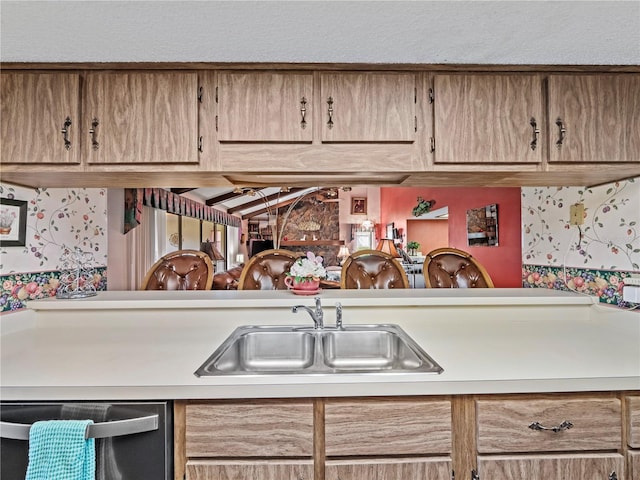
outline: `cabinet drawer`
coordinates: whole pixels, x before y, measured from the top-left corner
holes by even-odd
[[[628,429],[628,445],[634,448],[640,448],[640,396],[626,397]]]
[[[325,405],[325,447],[327,456],[419,454],[442,454],[451,452],[451,405],[449,401],[362,400],[352,401],[328,400]]]
[[[541,400],[480,400],[476,401],[478,428],[478,452],[483,453],[555,451],[574,451],[616,449],[621,448],[621,408],[619,399],[545,399]],[[536,430],[529,427],[536,422],[546,429],[559,426],[564,422],[570,422],[573,427],[559,431],[547,430]]]
[[[191,458],[204,457],[311,457],[313,453],[313,403],[309,402],[254,402],[237,404],[195,404],[186,406],[186,455]]]

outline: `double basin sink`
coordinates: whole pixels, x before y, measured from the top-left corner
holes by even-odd
[[[390,324],[354,325],[317,328],[306,326],[245,326],[237,328],[206,361],[195,373],[197,377],[227,375],[370,373],[440,373],[444,370],[408,335],[399,326]]]

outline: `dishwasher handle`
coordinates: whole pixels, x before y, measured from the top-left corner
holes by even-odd
[[[141,417],[130,419],[106,422],[102,422],[88,425],[84,438],[104,438],[134,434],[148,432],[158,430],[159,426],[159,416],[157,414],[149,416]],[[22,440],[29,440],[29,431],[32,425],[0,421],[0,438]]]

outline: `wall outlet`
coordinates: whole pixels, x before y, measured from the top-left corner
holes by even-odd
[[[577,203],[570,206],[570,225],[582,225],[584,222],[584,203]]]

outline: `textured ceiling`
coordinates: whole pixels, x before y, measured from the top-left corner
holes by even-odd
[[[640,65],[640,1],[407,1],[288,1],[226,1],[1,1],[0,59],[5,62],[256,62],[460,64],[570,64]]]

